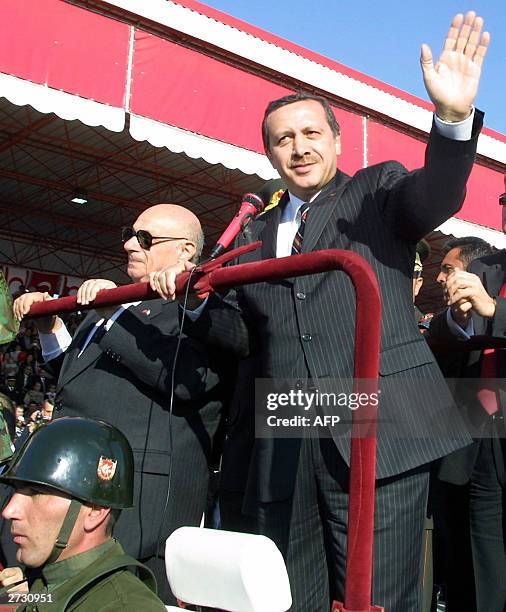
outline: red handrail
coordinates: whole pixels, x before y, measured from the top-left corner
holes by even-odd
[[[356,308],[354,374],[356,390],[369,392],[377,390],[378,380],[380,341],[381,299],[377,279],[370,265],[358,253],[342,250],[327,250],[221,268],[221,264],[248,250],[257,249],[260,243],[255,243],[199,267],[190,280],[191,290],[200,293],[221,290],[239,285],[284,279],[334,270],[342,270],[351,278],[356,294]],[[376,612],[382,609],[371,605],[374,504],[376,461],[376,407],[368,405],[353,412],[351,451],[347,562],[345,585],[345,604],[334,602],[333,609],[345,612]],[[158,294],[151,290],[148,283],[139,283],[100,292],[90,308],[156,298]],[[75,296],[34,304],[29,313],[30,317],[49,315],[85,308],[77,304]],[[178,276],[176,285],[178,294],[183,293],[189,278],[188,272]]]

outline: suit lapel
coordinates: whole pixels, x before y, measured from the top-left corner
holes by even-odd
[[[328,223],[344,190],[349,179],[344,173],[338,171],[331,184],[325,187],[319,195],[310,205],[308,217],[304,230],[304,235],[301,253],[307,253],[314,250],[321,235]]]
[[[163,301],[159,299],[143,302],[136,306],[131,306],[129,310],[134,310],[138,312],[143,317],[152,318],[158,315],[162,311],[162,307]]]
[[[258,235],[257,239],[262,241],[261,254],[263,259],[270,259],[276,257],[277,236],[279,223],[281,218],[282,211],[286,205],[288,198],[288,193],[285,191],[278,205],[274,208],[266,213],[265,219],[260,217],[259,221],[264,221],[263,226]]]
[[[96,343],[90,342],[79,358],[78,356],[92,328],[99,319],[98,315],[95,311],[91,311],[79,327],[69,347],[65,353],[65,358],[62,366],[62,370],[58,382],[59,389],[71,379],[88,367],[100,356],[101,352]]]

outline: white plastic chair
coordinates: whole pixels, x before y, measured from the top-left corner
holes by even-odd
[[[205,606],[233,612],[286,612],[291,606],[292,602],[289,581],[284,561],[280,552],[272,541],[264,536],[193,527],[182,527],[173,532],[166,542],[165,559],[168,580],[173,594],[182,602],[199,606]],[[181,612],[180,608],[169,606],[167,610]]]

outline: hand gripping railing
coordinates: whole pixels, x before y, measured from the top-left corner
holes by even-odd
[[[223,264],[243,253],[259,248],[260,242],[237,249],[199,267],[190,279],[191,290],[200,294],[225,289],[234,286],[277,280],[342,269],[350,278],[356,292],[356,312],[354,368],[355,391],[377,391],[378,381],[380,338],[381,306],[379,286],[375,275],[368,263],[356,253],[343,250],[327,250],[221,268]],[[343,612],[380,612],[382,608],[371,605],[373,536],[376,460],[376,410],[374,406],[367,405],[354,412],[352,428],[347,558],[345,585],[345,604],[334,602],[332,610]],[[138,283],[118,288],[101,291],[89,308],[114,305],[127,302],[157,298],[158,294],[151,290],[148,283]],[[29,317],[44,316],[86,308],[77,304],[74,296],[33,304]],[[189,277],[189,272],[178,275],[176,286],[178,294],[184,293]]]

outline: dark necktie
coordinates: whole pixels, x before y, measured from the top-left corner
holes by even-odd
[[[309,205],[307,203],[303,203],[299,209],[300,215],[300,224],[293,241],[292,246],[291,255],[299,254],[301,251],[305,225],[309,209]]]
[[[498,353],[497,349],[492,348],[488,348],[483,351],[481,370],[481,379],[495,379],[498,375]],[[477,396],[482,406],[489,415],[495,414],[499,409],[499,403],[496,389],[494,383],[486,382],[488,388],[484,387],[479,390]],[[506,283],[500,288],[499,297],[506,297]]]

